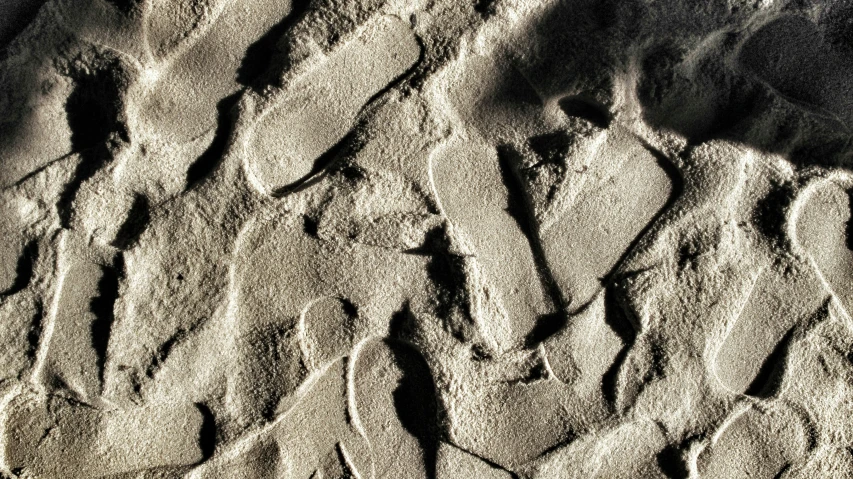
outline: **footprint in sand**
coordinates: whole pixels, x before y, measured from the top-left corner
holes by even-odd
[[[793,336],[797,325],[807,320],[819,310],[831,292],[847,312],[853,304],[853,253],[848,246],[847,226],[850,219],[850,202],[848,192],[837,183],[827,179],[817,179],[808,184],[794,200],[791,229],[796,245],[810,263],[794,261],[795,273],[767,264],[753,286],[748,299],[717,355],[715,367],[718,378],[732,391],[760,396],[771,394],[775,389],[772,372],[784,362],[783,355]]]
[[[421,49],[413,31],[399,19],[390,16],[375,18],[365,25],[356,37],[333,50],[314,65],[277,95],[274,106],[265,110],[257,120],[253,133],[246,146],[246,167],[252,182],[260,192],[276,195],[315,174],[324,166],[323,155],[341,141],[355,125],[360,111],[371,99],[418,61]]]
[[[34,397],[26,393],[13,401],[6,413],[2,443],[5,463],[12,471],[18,471],[28,477],[53,478],[95,478],[155,468],[172,469],[186,468],[200,462],[211,453],[203,436],[209,433],[206,427],[212,419],[206,416],[206,410],[191,403],[172,403],[152,404],[131,408],[100,410],[55,396],[47,397]]]
[[[842,305],[848,314],[853,310],[853,239],[853,224],[851,224],[851,198],[850,190],[842,186],[841,182],[836,182],[829,180],[818,180],[807,188],[799,202],[798,215],[796,221],[796,240],[809,256],[830,290]]]

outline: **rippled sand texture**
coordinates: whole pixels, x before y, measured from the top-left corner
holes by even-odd
[[[425,478],[735,478],[853,478],[853,3],[841,0],[18,0],[0,3],[0,476],[11,478]]]

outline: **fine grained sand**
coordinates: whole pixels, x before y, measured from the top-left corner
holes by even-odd
[[[0,475],[4,478],[836,478],[853,477],[853,172],[853,3],[846,0],[360,0],[14,0],[0,3]]]

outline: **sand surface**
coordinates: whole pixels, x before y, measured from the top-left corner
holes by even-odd
[[[0,478],[599,479],[853,478],[853,2],[843,0],[0,0]]]

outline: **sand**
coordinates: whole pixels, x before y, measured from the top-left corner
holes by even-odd
[[[853,4],[845,0],[569,0],[20,0],[0,5],[0,478],[324,478],[529,478],[853,478]]]

